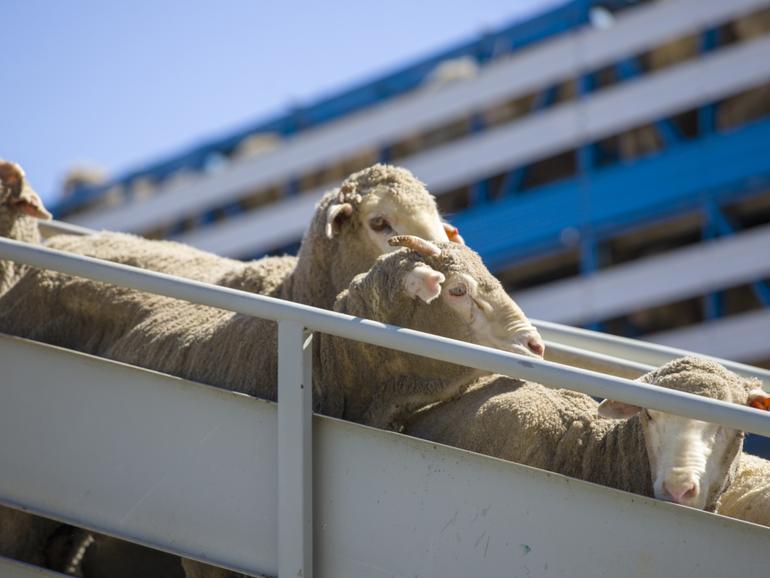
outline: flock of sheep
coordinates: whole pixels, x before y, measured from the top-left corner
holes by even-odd
[[[490,376],[473,369],[322,334],[314,340],[313,402],[321,413],[416,436],[626,490],[770,526],[770,462],[742,453],[744,432],[609,400],[598,403],[588,396],[503,376]],[[46,242],[48,247],[298,302],[539,358],[545,347],[535,327],[452,226],[441,221],[433,196],[407,170],[377,164],[352,175],[320,200],[297,257],[270,257],[246,263],[216,256],[181,244],[107,232],[83,236],[56,235]],[[265,320],[0,260],[0,332],[50,343],[268,399],[276,400],[276,324]],[[88,561],[92,538],[85,532],[0,506],[0,555],[86,576],[110,575],[110,569]],[[638,379],[643,382],[743,405],[764,407],[769,398],[758,381],[742,378],[710,360],[689,357],[675,360]],[[37,220],[51,218],[17,164],[0,161],[0,236],[40,244]],[[188,578],[229,576],[229,572],[184,559],[181,563]],[[118,543],[97,535],[96,544],[112,543],[116,564],[131,564]]]

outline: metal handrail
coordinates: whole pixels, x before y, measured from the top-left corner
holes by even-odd
[[[548,321],[530,319],[543,336],[546,347],[546,359],[555,362],[627,378],[635,378],[675,358],[694,354],[684,350],[573,327]],[[45,238],[58,234],[76,235],[80,236],[98,233],[97,231],[60,221],[39,221],[41,232]],[[748,377],[756,377],[770,384],[770,371],[720,358],[698,354],[716,361],[738,374]]]
[[[581,350],[595,351],[611,358],[620,358],[643,365],[658,367],[676,358],[694,354],[686,350],[583,329],[547,321],[531,319],[532,323],[536,326],[546,342],[555,342]],[[714,360],[737,374],[759,379],[770,385],[770,370],[765,369],[712,356],[697,353],[698,356]]]
[[[62,234],[78,236],[83,236],[98,233],[95,230],[77,225],[57,220],[45,221],[38,221],[38,227],[43,238],[48,238],[55,235]]]
[[[289,321],[301,324],[305,328],[452,363],[537,382],[552,387],[573,389],[588,394],[711,422],[770,437],[770,416],[763,412],[712,399],[559,364],[447,338],[269,297],[199,282],[5,239],[0,239],[0,257],[29,265],[201,304],[280,322]]]
[[[610,356],[603,352],[579,348],[567,343],[546,340],[546,357],[551,361],[597,371],[621,377],[635,378],[654,368],[651,366],[631,360]],[[60,221],[39,221],[41,235],[45,238],[60,234],[80,236],[96,234],[97,231]]]

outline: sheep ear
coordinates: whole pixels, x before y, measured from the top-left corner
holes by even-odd
[[[24,178],[24,174],[21,168],[16,163],[0,160],[0,181],[10,194],[15,197],[19,196],[23,188]]]
[[[407,295],[413,299],[419,298],[426,303],[430,303],[441,294],[441,285],[445,280],[445,276],[441,273],[422,263],[418,263],[406,276],[404,280],[404,289]]]
[[[641,411],[641,407],[612,400],[603,400],[598,407],[598,415],[605,418],[622,419],[627,419]]]
[[[327,214],[325,232],[327,238],[331,239],[335,234],[339,232],[346,217],[349,217],[353,211],[353,207],[348,203],[330,205],[327,210]]]
[[[770,395],[762,390],[760,387],[751,391],[748,396],[747,405],[754,408],[766,411],[770,411]]]
[[[465,242],[463,238],[459,233],[458,228],[448,223],[444,222],[442,224],[448,238],[450,242],[456,243],[461,245],[465,245]]]
[[[26,186],[20,195],[11,199],[10,204],[17,210],[27,215],[44,220],[50,220],[52,217],[51,213],[45,208],[42,201],[37,194]]]

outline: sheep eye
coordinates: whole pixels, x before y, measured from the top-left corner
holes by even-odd
[[[467,294],[467,290],[466,286],[461,284],[456,286],[449,288],[448,293],[453,296],[457,297],[461,297]]]
[[[369,220],[369,224],[370,228],[374,231],[379,232],[387,231],[391,231],[392,229],[388,221],[382,217],[377,216]]]
[[[645,409],[645,414],[648,420],[650,421],[654,421],[652,416],[649,411]]]

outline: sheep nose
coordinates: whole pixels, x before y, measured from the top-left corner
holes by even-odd
[[[526,347],[534,354],[540,357],[544,356],[545,346],[542,339],[539,335],[537,336],[530,337],[526,343]]]
[[[666,494],[676,503],[683,504],[697,496],[699,492],[698,483],[691,480],[683,480],[685,481],[677,482],[667,481],[663,483],[663,488]]]

